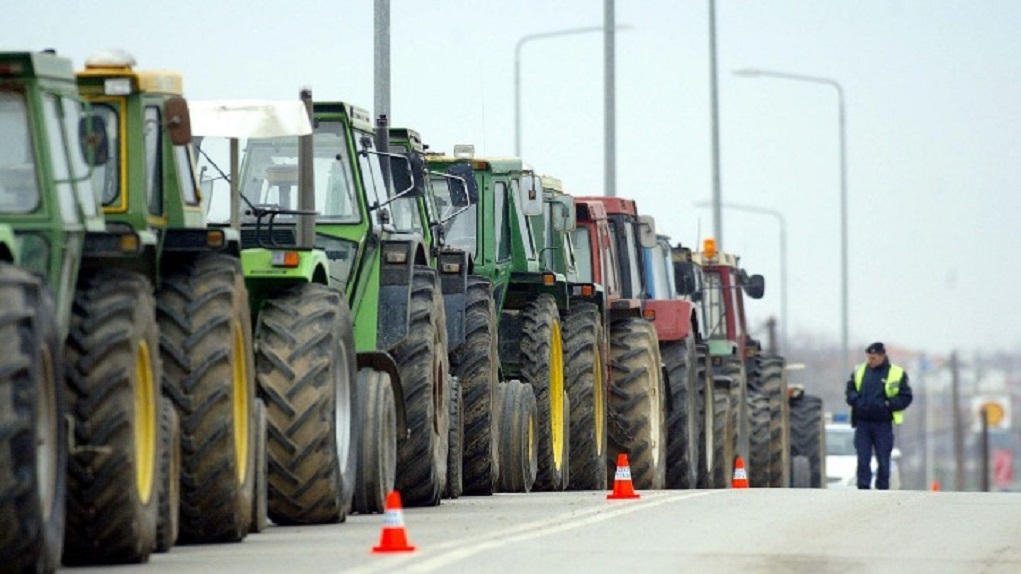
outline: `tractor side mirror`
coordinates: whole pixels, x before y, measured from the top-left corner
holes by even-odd
[[[651,216],[643,215],[638,217],[639,239],[641,247],[646,248],[652,248],[657,246],[658,242],[654,218]]]
[[[171,96],[166,102],[164,106],[164,112],[171,141],[174,146],[186,145],[192,141],[192,133],[190,125],[190,115],[187,102],[183,97],[177,96]]]
[[[551,200],[552,214],[552,224],[555,231],[560,232],[572,232],[576,227],[576,210],[574,200],[571,196],[560,195]]]
[[[756,274],[749,277],[744,286],[745,292],[753,299],[761,299],[763,296],[765,287],[763,275]]]
[[[102,116],[95,114],[85,114],[79,121],[79,143],[81,151],[88,164],[93,167],[106,164],[109,159],[109,143],[105,121]]]
[[[394,190],[399,195],[404,195],[412,197],[423,197],[425,193],[425,166],[420,154],[410,153],[409,155],[395,154],[380,154],[381,157],[386,157],[389,161]]]
[[[701,299],[701,293],[698,289],[696,278],[696,272],[694,264],[690,261],[674,262],[674,274],[675,282],[679,295],[690,297],[693,301],[697,301]]]
[[[453,206],[458,208],[467,207],[478,203],[478,186],[474,176],[474,170],[468,163],[459,163],[449,166],[445,173],[453,177],[447,178],[448,191]]]
[[[543,195],[540,178],[530,174],[522,178],[522,184],[520,190],[521,209],[526,216],[538,216],[543,214],[544,209]]]

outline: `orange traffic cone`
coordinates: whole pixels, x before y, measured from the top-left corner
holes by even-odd
[[[408,544],[403,516],[402,504],[399,493],[392,490],[388,495],[386,500],[383,526],[379,545],[372,549],[373,553],[407,552],[414,551],[415,547]]]
[[[607,499],[613,500],[618,499],[637,499],[641,496],[634,491],[627,454],[623,453],[618,455],[613,491],[607,495]]]
[[[940,483],[937,481],[933,481],[931,484],[931,491],[939,491],[941,490]]]
[[[747,473],[742,459],[739,455],[736,459],[734,467],[734,473],[731,488],[736,489],[744,489],[749,488],[749,483]]]

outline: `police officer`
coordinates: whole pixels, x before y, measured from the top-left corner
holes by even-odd
[[[857,453],[857,488],[869,490],[871,481],[871,459],[874,448],[878,466],[875,483],[877,490],[889,490],[890,460],[894,442],[893,424],[902,424],[903,412],[912,402],[912,393],[908,383],[908,376],[904,369],[889,362],[883,343],[877,341],[866,348],[866,362],[856,367],[846,385],[846,401],[851,407],[851,422],[855,429],[855,446]]]

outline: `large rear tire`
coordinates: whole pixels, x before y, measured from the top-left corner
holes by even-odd
[[[731,398],[729,386],[716,387],[714,382],[713,397],[713,428],[712,433],[713,451],[712,464],[710,476],[710,488],[727,488],[731,485],[734,458],[735,454],[733,448],[734,442],[732,436],[735,432],[731,410]]]
[[[163,400],[160,410],[160,454],[159,519],[157,525],[156,552],[167,552],[175,545],[179,535],[181,454],[180,449],[180,426],[175,408],[169,400]]]
[[[701,489],[712,488],[712,465],[715,459],[714,454],[716,446],[713,437],[714,428],[716,423],[714,409],[713,380],[711,360],[709,353],[708,345],[702,343],[696,345],[696,378],[698,387],[699,439],[700,448],[698,462],[696,486]]]
[[[68,406],[74,422],[74,450],[68,462],[67,516],[63,560],[67,565],[145,562],[155,547],[158,516],[159,452],[158,415],[161,404],[159,342],[152,285],[143,275],[115,269],[103,269],[84,273],[79,280],[71,318],[67,349]]]
[[[0,358],[0,462],[0,547],[0,570],[51,572],[59,565],[64,534],[64,526],[68,449],[65,424],[64,349],[58,335],[51,296],[35,276],[10,264],[0,263]]]
[[[360,422],[356,451],[358,463],[358,471],[354,497],[354,508],[359,514],[384,513],[386,496],[394,489],[396,479],[397,457],[396,406],[390,376],[383,372],[364,368],[358,371],[357,405]]]
[[[344,521],[352,499],[355,480],[355,450],[351,440],[356,436],[355,419],[352,410],[356,363],[352,321],[346,300],[338,290],[318,284],[302,283],[273,294],[262,304],[256,332],[256,363],[259,392],[267,407],[268,437],[267,443],[268,463],[269,517],[278,525],[333,523]]]
[[[497,395],[500,405],[499,444],[499,482],[500,490],[504,492],[530,492],[537,477],[538,467],[536,437],[536,428],[538,424],[536,400],[532,388],[516,380],[501,383]]]
[[[254,495],[252,507],[252,519],[249,529],[249,533],[260,533],[268,527],[268,494],[267,475],[268,471],[267,456],[267,417],[265,403],[260,399],[255,399],[255,431],[253,444],[255,465],[254,470]]]
[[[463,492],[462,470],[463,456],[464,420],[462,415],[463,411],[463,399],[458,378],[452,378],[450,386],[451,393],[450,404],[450,419],[448,439],[447,477],[444,493],[444,498],[457,499]]]
[[[398,437],[397,487],[406,506],[438,506],[445,485],[448,448],[450,390],[447,376],[449,372],[444,308],[435,271],[428,267],[418,266],[414,269],[410,300],[410,321],[408,336],[391,352],[400,372],[410,437]]]
[[[760,392],[750,391],[748,397],[748,405],[751,431],[750,435],[749,458],[747,465],[749,485],[754,488],[765,488],[770,486],[770,435],[769,398]]]
[[[565,393],[564,353],[562,327],[555,299],[550,295],[542,294],[528,304],[523,311],[521,349],[523,379],[531,386],[536,398],[538,418],[536,432],[538,451],[538,472],[534,486],[535,490],[548,491],[562,491],[567,485],[564,479],[568,471],[567,442],[569,438],[568,422],[563,416],[565,410],[563,404]]]
[[[618,453],[627,453],[634,486],[639,489],[663,489],[666,479],[667,451],[665,387],[660,368],[661,361],[657,337],[653,326],[642,318],[629,318],[614,322],[611,328],[611,385],[608,403],[608,479],[614,472]]]
[[[494,398],[498,383],[499,360],[497,343],[498,333],[495,306],[492,295],[492,285],[489,280],[475,276],[469,276],[466,296],[465,341],[451,356],[451,367],[453,375],[459,378],[463,401],[464,436],[462,464],[463,493],[467,495],[489,495],[495,491],[498,479],[496,426],[499,407]]]
[[[249,302],[240,263],[235,257],[209,253],[176,265],[173,273],[165,277],[157,296],[157,316],[161,335],[160,354],[164,367],[164,389],[176,408],[181,424],[181,486],[180,539],[183,543],[233,542],[242,540],[248,532],[254,495],[254,425],[255,375]]]
[[[769,432],[769,449],[770,453],[769,472],[769,487],[788,487],[790,483],[791,460],[789,454],[790,449],[789,414],[785,360],[781,357],[774,355],[760,355],[756,357],[759,384],[762,391],[768,398],[770,415]]]
[[[792,469],[791,473],[792,479],[791,487],[795,488],[811,488],[811,464],[807,456],[801,455],[797,455],[792,458]]]
[[[744,360],[738,355],[732,354],[723,356],[721,368],[722,374],[731,378],[730,393],[731,407],[731,449],[734,457],[740,456],[747,466],[750,458],[749,445],[751,431],[750,422],[750,412],[748,408],[748,390],[746,370]]]
[[[604,329],[601,311],[597,305],[590,303],[574,303],[564,323],[565,373],[567,391],[570,404],[570,466],[570,488],[574,490],[605,490],[607,486],[607,471],[606,382],[608,376],[604,351]]]
[[[699,415],[697,364],[694,335],[690,334],[685,339],[661,343],[661,354],[666,368],[668,385],[670,396],[670,406],[667,421],[667,487],[674,489],[692,489],[697,486],[699,453],[702,449],[699,443],[701,423]]]
[[[809,462],[809,486],[813,488],[822,488],[825,483],[825,425],[823,417],[823,404],[820,397],[802,394],[790,400],[790,424],[791,446],[790,455],[792,460],[797,457],[806,457]]]

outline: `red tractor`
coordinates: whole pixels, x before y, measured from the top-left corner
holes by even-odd
[[[602,197],[576,198],[579,234],[589,238],[589,259],[600,274],[592,279],[605,285],[610,319],[611,366],[609,404],[610,452],[629,452],[634,476],[636,458],[642,461],[642,471],[648,473],[651,488],[695,488],[699,477],[701,422],[701,382],[696,354],[697,318],[695,304],[669,296],[653,299],[647,273],[651,269],[644,250],[659,246],[652,217],[639,216],[633,200]],[[632,380],[645,377],[649,380],[638,390]],[[636,393],[643,393],[640,407],[636,407]]]

